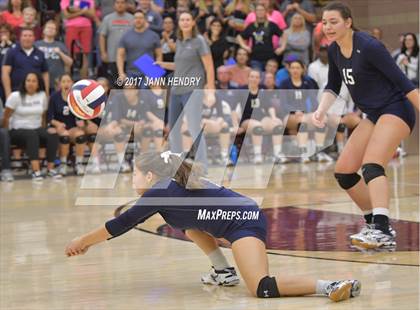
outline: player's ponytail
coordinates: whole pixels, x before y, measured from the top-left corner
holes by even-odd
[[[201,166],[196,164],[195,165],[188,159],[184,159],[179,155],[168,151],[163,153],[155,152],[147,152],[140,154],[136,160],[136,167],[144,174],[150,171],[151,172],[160,179],[167,178],[172,178],[180,185],[191,190],[202,188],[201,177],[203,176],[203,172]]]
[[[343,19],[346,20],[349,18],[351,18],[352,22],[351,28],[355,31],[359,31],[359,29],[355,27],[354,22],[350,8],[346,5],[340,2],[331,2],[323,8],[323,12],[328,11],[338,11]]]

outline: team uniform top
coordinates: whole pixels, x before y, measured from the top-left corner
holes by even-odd
[[[231,110],[229,104],[219,99],[216,93],[216,100],[214,105],[210,107],[203,105],[202,112],[202,119],[213,119],[222,118],[228,122],[230,121],[230,114]]]
[[[150,189],[146,191],[134,206],[117,217],[107,222],[105,226],[108,232],[114,237],[121,235],[146,220],[154,214],[159,213],[167,223],[176,228],[183,229],[195,229],[206,232],[217,238],[224,238],[232,242],[246,236],[254,236],[265,242],[266,230],[266,221],[262,212],[258,213],[258,219],[243,219],[242,215],[238,218],[229,219],[220,217],[216,218],[208,218],[205,220],[199,218],[199,214],[206,210],[210,213],[217,210],[230,211],[240,211],[243,215],[245,211],[258,212],[259,210],[256,202],[249,198],[205,180],[203,182],[203,189],[189,190],[181,186],[175,180],[167,178],[159,181]],[[220,205],[213,205],[219,199]],[[196,203],[192,203],[194,199]]]
[[[102,116],[102,120],[101,124],[105,125],[109,124],[114,121],[118,121],[122,118],[121,115],[121,108],[118,102],[119,101],[114,101],[114,95],[112,98],[108,99]]]
[[[141,104],[144,108],[144,112],[149,112],[151,113],[158,118],[163,121],[165,117],[166,99],[166,91],[162,91],[161,94],[157,94],[151,90],[147,90],[145,89],[140,91],[140,102]]]
[[[76,123],[77,119],[71,112],[67,103],[62,97],[61,91],[57,91],[52,94],[50,98],[50,101],[47,114],[47,119],[49,124],[53,120],[55,120],[64,123],[67,130],[76,127]]]
[[[370,116],[387,107],[385,112],[398,115],[407,122],[411,122],[413,120],[407,119],[414,110],[404,95],[415,89],[414,85],[403,73],[398,67],[393,59],[382,43],[367,33],[357,31],[353,33],[353,49],[350,59],[343,56],[337,43],[333,42],[328,49],[329,65],[328,82],[326,89],[338,94],[340,90],[342,80],[346,84],[353,99],[357,107],[363,112]],[[395,105],[395,109],[389,110],[391,105]],[[372,121],[376,122],[377,117]],[[403,109],[407,111],[397,111]]]
[[[249,91],[248,97],[245,103],[239,102],[240,107],[242,112],[243,111],[241,119],[240,124],[246,120],[251,119],[261,121],[264,117],[269,116],[268,110],[271,106],[266,102],[261,99],[261,93],[264,91],[260,89],[257,94],[253,94]]]
[[[315,80],[307,76],[302,77],[302,82],[300,86],[295,86],[292,82],[290,77],[280,83],[279,89],[288,91],[280,91],[281,110],[283,114],[287,115],[290,111],[293,115],[293,112],[300,111],[308,113],[313,112],[316,110],[318,104],[317,99],[318,90],[319,88]]]
[[[117,119],[119,120],[123,119],[131,121],[139,121],[144,119],[145,118],[145,114],[143,108],[144,108],[142,104],[141,105],[140,96],[139,98],[140,93],[138,93],[138,96],[137,101],[135,105],[130,104],[127,99],[127,98],[124,93],[124,91],[118,92],[120,93],[115,94],[112,100],[112,101],[118,105],[119,114]]]

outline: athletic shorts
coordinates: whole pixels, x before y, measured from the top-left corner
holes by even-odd
[[[92,42],[92,27],[78,27],[72,26],[66,28],[65,42],[68,49],[71,54],[72,50],[72,41],[78,41],[78,44],[74,42],[73,51],[76,52],[80,52],[79,44],[82,49],[82,53],[90,53],[92,48],[91,46]]]
[[[258,220],[251,220],[247,221],[239,227],[223,237],[228,240],[232,244],[237,240],[246,237],[254,237],[259,239],[263,242],[266,243],[267,228],[266,219],[261,209],[260,211]]]
[[[398,117],[404,121],[409,127],[411,132],[415,125],[416,120],[416,116],[414,108],[408,100],[404,100],[406,101],[388,105],[377,110],[371,112],[367,112],[367,118],[375,124],[380,117],[385,114],[389,114],[394,115]]]

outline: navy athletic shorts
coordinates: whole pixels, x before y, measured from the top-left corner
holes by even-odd
[[[411,132],[415,125],[416,120],[416,116],[414,108],[411,103],[407,99],[403,102],[396,103],[394,104],[388,105],[380,109],[371,112],[365,113],[367,114],[367,118],[375,124],[380,117],[385,114],[389,114],[394,115],[398,117],[404,121],[409,127]]]
[[[228,240],[232,244],[237,240],[246,237],[255,237],[259,239],[265,243],[266,241],[267,230],[267,226],[266,219],[262,211],[260,209],[258,220],[249,220],[243,223],[241,226],[234,230],[226,236],[223,237]]]

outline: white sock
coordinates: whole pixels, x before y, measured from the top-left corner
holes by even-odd
[[[230,267],[224,255],[220,249],[219,247],[209,254],[208,255],[213,267],[217,270],[222,270],[226,268]]]
[[[362,211],[364,215],[372,214],[372,209],[370,210]]]
[[[274,153],[275,156],[280,154],[282,150],[282,145],[280,144],[278,145],[273,145],[273,149]]]
[[[118,153],[117,156],[119,164],[120,162],[121,164],[124,160],[124,153]]]
[[[62,164],[67,164],[67,157],[63,156],[64,157],[60,157],[60,160]]]
[[[316,287],[316,294],[324,295],[328,295],[327,294],[326,288],[334,281],[326,280],[317,280]]]
[[[260,146],[255,146],[254,144],[254,151],[255,155],[261,155],[262,149],[263,148],[259,145]]]
[[[344,147],[344,143],[342,142],[337,142],[338,153],[341,153]]]
[[[76,164],[80,164],[83,163],[83,156],[76,156]]]
[[[383,215],[389,217],[389,209],[385,208],[373,208],[373,216],[378,215]]]

